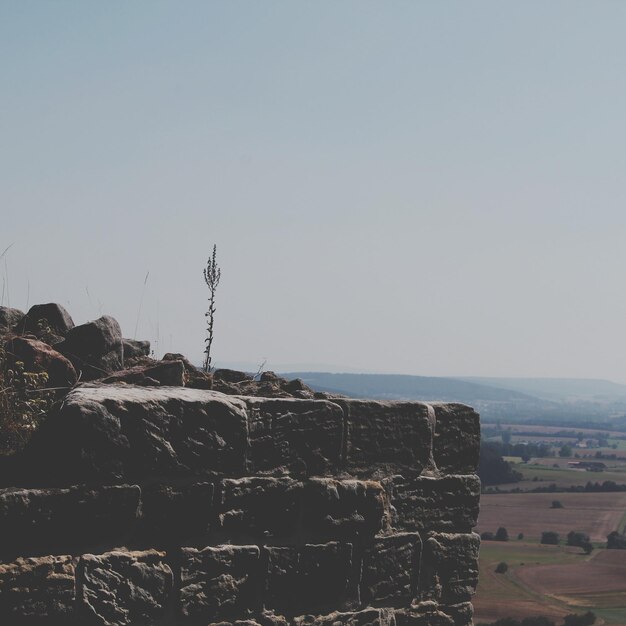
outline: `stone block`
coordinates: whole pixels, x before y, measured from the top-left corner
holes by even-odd
[[[421,600],[432,600],[452,605],[469,601],[474,594],[478,581],[478,557],[480,541],[479,536],[474,533],[430,533],[429,537],[424,541],[419,587],[419,592]]]
[[[307,611],[318,613],[325,610],[341,608],[354,599],[351,586],[352,572],[352,545],[334,542],[324,544],[308,544],[303,546],[273,547],[266,548],[268,568],[265,601],[266,607],[282,612]]]
[[[427,464],[431,456],[432,434],[428,404],[416,402],[390,402],[344,399],[332,400],[342,407],[346,416],[347,426],[346,466],[349,471],[370,476],[379,468],[388,474],[388,468],[408,468],[418,474]]]
[[[327,401],[321,400],[242,398],[248,404],[250,445],[248,452],[248,471],[256,473],[289,473],[300,476],[327,475],[336,471],[340,464],[343,441],[343,413],[337,405]]]
[[[466,602],[454,605],[442,606],[439,609],[451,618],[455,626],[473,626],[473,616],[474,612],[471,602]]]
[[[135,541],[142,545],[148,545],[153,542],[151,547],[178,544],[194,537],[202,537],[209,532],[214,513],[213,502],[215,485],[208,482],[195,482],[185,485],[155,484],[142,489],[142,519]]]
[[[435,413],[436,423],[433,446],[434,459],[438,469],[443,472],[454,474],[467,474],[474,473],[478,466],[480,447],[480,415],[470,407],[457,403],[432,403]]]
[[[238,479],[224,479],[221,484],[220,522],[223,530],[236,535],[250,535],[259,538],[290,535],[296,532],[299,518],[303,484],[289,477],[272,478],[268,477],[249,477]]]
[[[445,532],[469,532],[476,524],[479,511],[480,481],[476,475],[450,475],[438,478],[425,476],[414,478],[406,478],[401,475],[396,475],[384,481],[384,485],[388,489],[392,510],[392,525],[399,530],[410,531],[428,531],[433,530]]]
[[[0,556],[24,556],[90,550],[109,541],[123,542],[131,532],[138,514],[140,491],[138,486],[121,485],[95,488],[80,486],[63,489],[0,489]]]
[[[29,624],[56,624],[65,625],[74,623],[75,581],[75,562],[70,556],[46,556],[39,558],[21,558],[12,563],[0,564],[0,623],[10,626],[18,626]]]
[[[373,608],[368,608],[363,610],[355,612],[336,612],[326,615],[305,615],[296,617],[292,620],[293,626],[391,626],[384,610]]]
[[[398,626],[456,626],[452,618],[441,610],[436,602],[426,601],[407,608],[398,609],[394,611],[395,625]]]
[[[245,546],[223,545],[204,549],[183,548],[181,552],[181,574],[180,607],[182,614],[187,617],[203,618],[207,621],[234,618],[260,607],[262,587],[264,575],[260,558],[260,549],[256,546]]]
[[[243,471],[247,444],[247,418],[244,403],[236,398],[205,390],[169,387],[146,388],[127,385],[85,385],[74,390],[68,395],[59,411],[46,420],[29,450],[32,459],[31,465],[41,468],[36,477],[40,485],[56,476],[58,481],[76,480],[110,482],[174,475],[201,474],[214,471],[238,475]]]
[[[362,570],[361,589],[361,602],[389,606],[407,606],[416,595],[422,543],[418,533],[403,533],[390,536],[377,538],[364,550]]]
[[[168,564],[164,561],[165,553],[150,550],[142,552],[132,552],[114,551],[99,555],[82,555],[77,571],[77,597],[80,610],[85,622],[110,626],[124,626],[139,623],[152,623],[164,615],[171,598],[173,587],[173,573]]]
[[[365,538],[372,537],[383,529],[388,520],[387,496],[380,482],[360,480],[341,480],[330,478],[314,478],[306,481],[304,490],[303,523],[306,529],[318,538],[326,540]]]

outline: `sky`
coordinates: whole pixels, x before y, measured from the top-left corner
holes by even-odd
[[[614,1],[338,1],[63,1],[1,0],[0,15],[0,252],[11,246],[0,262],[2,304],[25,309],[38,302],[60,301],[78,324],[109,313],[119,320],[125,336],[151,340],[156,356],[173,350],[201,362],[208,291],[201,273],[215,243],[222,276],[217,293],[213,358],[218,365],[266,363],[266,369],[312,369],[451,376],[585,377],[626,381],[626,3]]]

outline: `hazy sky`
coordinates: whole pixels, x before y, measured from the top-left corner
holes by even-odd
[[[173,349],[201,361],[206,295],[201,270],[215,242],[223,275],[217,296],[214,357],[219,362],[268,362],[268,367],[300,366],[433,375],[549,376],[603,377],[626,381],[626,2],[595,1],[388,2],[86,1],[2,0],[0,9],[0,251],[13,244],[0,265],[4,303],[24,309],[35,302],[60,301],[79,323],[108,312],[118,318],[126,335],[151,339],[158,355]]]

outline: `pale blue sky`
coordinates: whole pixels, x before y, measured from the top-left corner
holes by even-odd
[[[218,294],[214,352],[216,361],[320,366],[429,375],[558,376],[605,377],[626,383],[626,2],[414,2],[226,2],[116,2],[0,1],[0,250],[13,243],[2,271],[4,302],[25,309],[27,302],[62,301],[78,323],[108,312],[119,319],[127,337],[134,334],[145,274],[149,271],[137,336],[152,339],[159,354],[172,349],[201,360],[206,292],[201,267],[216,242],[223,275]]]

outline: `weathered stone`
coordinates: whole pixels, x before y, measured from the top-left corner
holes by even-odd
[[[122,368],[123,360],[123,346],[121,329],[118,322],[111,316],[105,315],[95,320],[75,327],[68,331],[64,341],[54,346],[72,361],[76,369],[82,370],[82,380],[92,380]]]
[[[432,434],[428,405],[417,402],[385,402],[347,399],[334,399],[333,402],[341,406],[344,410],[347,422],[347,442],[346,465],[349,470],[368,475],[372,475],[377,468],[409,468],[417,474],[427,465],[431,454]]]
[[[73,558],[69,556],[47,556],[40,558],[21,558],[12,563],[0,564],[0,623],[10,626],[26,624],[48,624],[63,625],[73,623],[75,592],[75,571]]]
[[[181,556],[181,576],[180,605],[183,616],[203,618],[209,620],[240,616],[248,610],[259,608],[261,600],[260,596],[263,576],[261,568],[260,553],[258,546],[240,546],[224,545],[215,547],[207,547],[201,550],[193,548],[183,548]]]
[[[279,471],[308,476],[318,474],[324,475],[332,472],[340,465],[343,434],[343,414],[339,407],[329,402],[321,401],[285,399],[241,398],[248,404],[250,432],[250,444],[248,452],[248,469],[253,472],[274,472]]]
[[[268,567],[265,603],[266,607],[291,613],[295,610],[317,612],[340,608],[354,600],[351,587],[352,545],[333,542],[325,544],[310,544],[302,546],[266,547]]]
[[[431,403],[435,411],[436,423],[433,445],[434,459],[438,469],[444,472],[456,474],[474,473],[478,465],[480,445],[480,417],[472,408],[462,404],[454,403]]]
[[[350,600],[350,585],[352,562],[352,545],[332,542],[327,544],[315,545],[306,545],[301,549],[299,567],[300,602],[298,606],[308,612],[330,610],[341,608]]]
[[[450,616],[443,612],[435,602],[426,601],[409,608],[398,609],[394,611],[395,623],[396,626],[456,626]]]
[[[150,354],[150,342],[125,338],[122,339],[123,349],[124,364],[128,359],[151,355]]]
[[[237,383],[245,381],[250,381],[254,378],[250,374],[240,371],[228,369],[218,369],[213,372],[214,379],[220,380],[231,383]]]
[[[419,588],[421,600],[434,600],[447,604],[456,604],[470,600],[474,593],[478,582],[478,556],[480,541],[479,535],[473,533],[432,533],[424,543]]]
[[[165,613],[173,588],[173,572],[164,560],[165,553],[150,550],[143,552],[131,552],[115,551],[99,555],[82,555],[77,571],[78,601],[82,612],[89,617],[85,620],[108,626],[118,626],[155,621]]]
[[[265,606],[289,613],[298,608],[302,591],[302,582],[300,578],[300,553],[299,548],[291,545],[286,547],[269,547],[265,548],[267,555],[267,585],[265,597]]]
[[[104,385],[84,385],[68,394],[60,410],[45,421],[30,451],[38,459],[33,461],[47,473],[40,480],[50,479],[49,474],[59,474],[66,480],[80,476],[84,480],[104,480],[118,482],[137,478],[218,471],[231,474],[240,474],[244,467],[247,433],[245,404],[240,400],[214,392],[171,387],[156,388]],[[48,466],[41,461],[48,457]]]
[[[275,478],[253,477],[252,478],[230,479],[223,480],[221,486],[221,507],[220,520],[223,530],[237,534],[251,535],[256,537],[283,536],[295,533],[300,509],[302,484],[288,477]]]
[[[96,489],[84,487],[73,487],[66,489],[0,489],[0,554],[9,557],[80,551],[92,549],[109,541],[123,541],[131,532],[138,513],[140,493],[139,486],[104,486]]]
[[[209,530],[213,515],[214,484],[206,482],[198,482],[182,486],[155,484],[144,488],[142,494],[142,517],[139,531],[135,540],[142,545],[161,546],[178,544],[195,537],[204,537]]]
[[[355,612],[336,612],[326,615],[305,615],[293,618],[293,626],[389,626],[389,620],[385,618],[384,610],[372,608],[368,608],[361,611]]]
[[[361,537],[370,537],[383,530],[387,520],[386,501],[386,494],[380,483],[373,481],[351,480],[340,480],[329,478],[312,478],[305,483],[303,524],[308,530],[321,539],[341,539]]]
[[[24,316],[24,313],[18,309],[8,307],[0,306],[0,335],[3,335],[7,333],[17,326]]]
[[[455,531],[468,532],[476,525],[479,510],[480,480],[476,475],[450,475],[438,478],[423,476],[415,478],[406,478],[401,475],[396,475],[383,482],[389,491],[392,508],[392,524],[396,529],[408,531],[418,531],[431,530],[450,532]]]
[[[43,372],[47,374],[48,378],[46,386],[53,388],[61,387],[65,388],[73,386],[77,381],[77,374],[71,362],[64,356],[44,342],[28,337],[15,337],[8,340],[5,346],[9,365],[14,366],[16,362],[22,362],[26,372]]]
[[[179,361],[167,361],[148,366],[139,365],[115,372],[111,375],[101,380],[102,383],[109,384],[116,384],[123,383],[144,386],[185,386],[185,371],[183,363]]]
[[[407,533],[377,538],[364,550],[361,589],[361,600],[366,603],[383,603],[387,606],[400,606],[409,604],[416,593],[421,552],[421,540],[418,533]]]
[[[61,305],[57,303],[47,303],[32,306],[16,327],[19,334],[32,333],[38,336],[42,332],[41,323],[49,327],[52,332],[63,337],[75,326],[71,317],[65,308]]]
[[[454,626],[472,626],[473,622],[473,607],[470,601],[460,604],[445,606],[441,606],[440,610],[450,617],[453,620]]]

